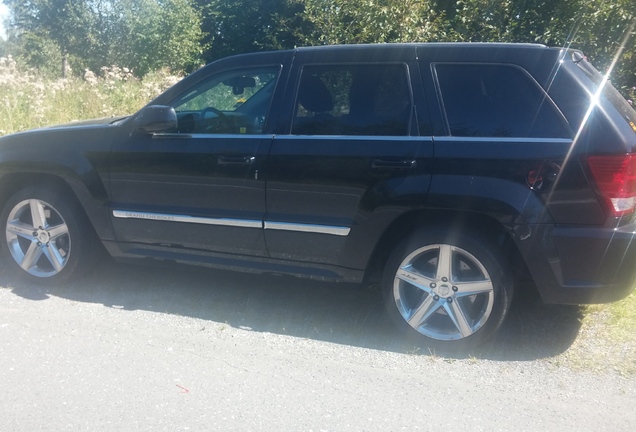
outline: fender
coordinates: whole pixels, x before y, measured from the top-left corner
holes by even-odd
[[[117,127],[111,124],[114,119],[104,119],[91,122],[52,128],[47,128],[27,133],[20,133],[0,138],[0,175],[4,181],[19,173],[19,182],[29,182],[41,175],[59,178],[71,189],[88,216],[98,235],[103,240],[113,240],[114,236],[111,225],[108,212],[109,193],[108,188],[108,161],[110,150]],[[20,184],[10,186],[15,190]],[[98,128],[102,133],[96,134]]]
[[[477,212],[491,216],[504,225],[537,224],[557,224],[562,223],[586,225],[602,224],[605,219],[604,213],[588,183],[579,181],[585,178],[576,149],[571,149],[573,140],[565,139],[458,138],[454,137],[435,137],[435,160],[428,203],[428,208]],[[554,178],[540,187],[531,184],[532,173],[548,165],[556,172]]]

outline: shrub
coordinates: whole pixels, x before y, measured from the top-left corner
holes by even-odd
[[[3,135],[44,126],[91,118],[120,116],[134,113],[153,98],[180,79],[166,70],[162,70],[148,74],[142,79],[135,78],[129,69],[116,66],[102,67],[98,73],[86,69],[82,77],[72,77],[64,79],[55,79],[47,78],[32,70],[21,68],[11,56],[0,57],[0,135]]]

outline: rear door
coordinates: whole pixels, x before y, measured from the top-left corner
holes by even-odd
[[[412,89],[413,68],[417,68],[413,48],[378,49],[349,47],[332,50],[317,49],[299,50],[296,56],[285,100],[289,110],[286,124],[281,124],[272,145],[268,165],[267,192],[267,211],[264,223],[266,243],[271,257],[340,265],[351,268],[363,268],[384,228],[407,206],[416,202],[422,206],[429,180],[427,163],[432,155],[431,138],[419,138],[414,95]]]

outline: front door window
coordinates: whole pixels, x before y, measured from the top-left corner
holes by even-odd
[[[200,134],[261,134],[265,123],[280,67],[267,67],[247,70],[236,70],[223,73],[201,84],[180,98],[173,104],[178,117],[178,129],[179,133]]]

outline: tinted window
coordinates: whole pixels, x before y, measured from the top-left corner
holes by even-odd
[[[451,135],[458,136],[503,137],[570,138],[571,132],[564,118],[544,92],[532,78],[520,68],[504,65],[436,64],[435,69]]]
[[[178,131],[184,133],[202,133],[257,134],[262,132],[280,68],[276,67],[270,67],[246,70],[237,70],[223,73],[200,84],[181,97],[173,104],[178,117]]]
[[[302,71],[295,106],[295,113],[291,134],[316,135],[408,135],[412,103],[406,65],[332,65],[330,66],[305,66]]]

